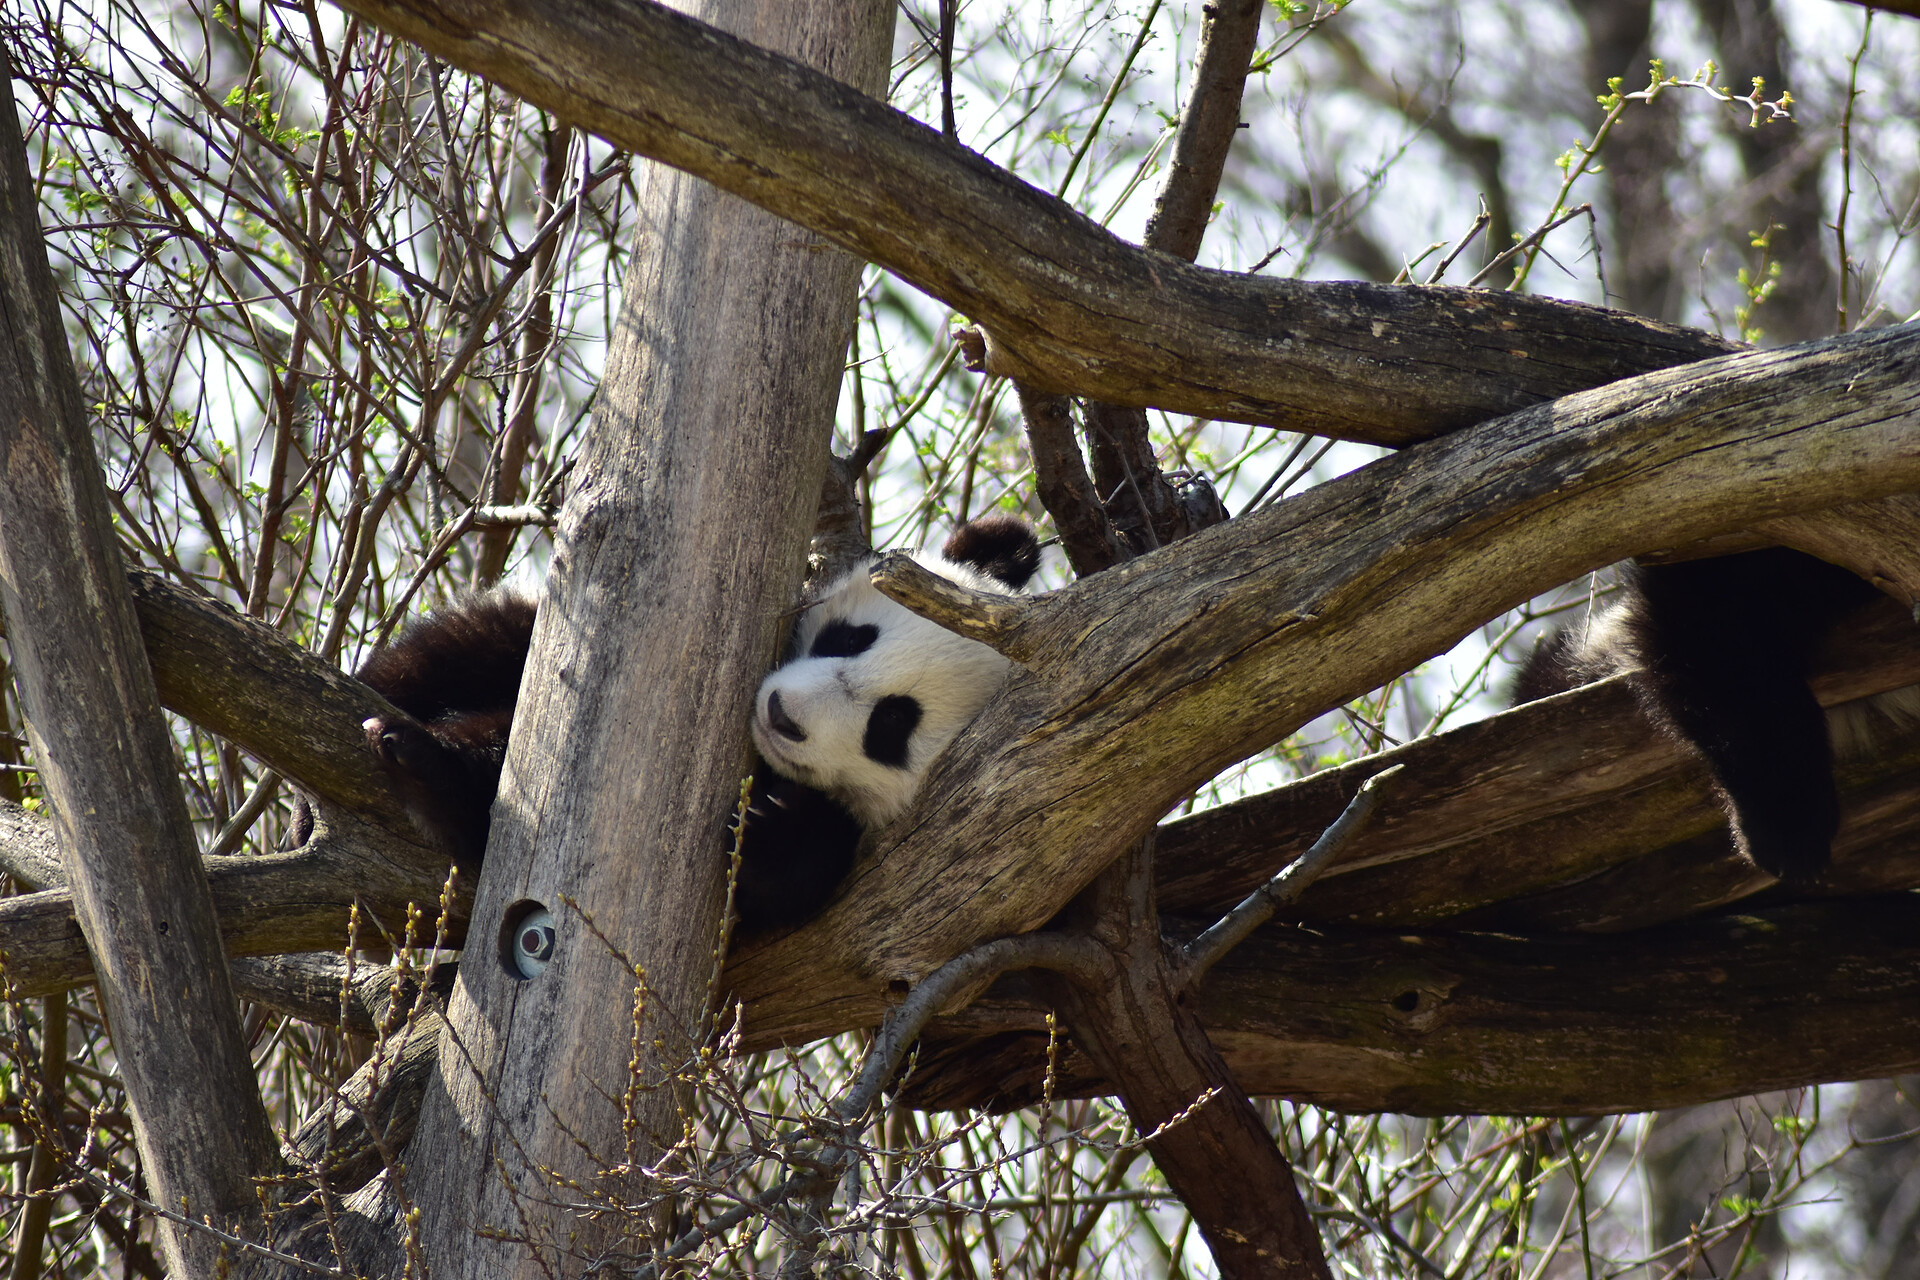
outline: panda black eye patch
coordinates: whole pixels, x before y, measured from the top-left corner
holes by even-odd
[[[879,764],[902,769],[908,767],[908,742],[922,717],[922,708],[916,699],[903,695],[891,695],[879,700],[870,714],[862,744],[865,755]]]
[[[877,639],[879,631],[877,626],[870,624],[856,625],[840,620],[826,624],[814,638],[809,649],[809,656],[817,658],[842,658],[855,656],[866,651]]]

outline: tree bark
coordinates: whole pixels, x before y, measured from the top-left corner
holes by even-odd
[[[1734,345],[1701,332],[1577,304],[1478,290],[1299,281],[1218,272],[1125,244],[1077,212],[926,127],[835,80],[644,0],[611,6],[592,0],[344,0],[341,6],[618,144],[701,177],[877,263],[981,324],[993,338],[986,368],[1039,388],[1125,404],[1388,444],[1405,444],[1589,386],[1730,351]]]
[[[276,1169],[277,1148],[240,1030],[217,922],[128,592],[80,388],[65,341],[4,57],[0,57],[0,587],[12,664],[33,750],[112,1031],[150,1193],[157,1202],[230,1229],[250,1230],[261,1221],[253,1180]],[[161,1234],[170,1268],[180,1275],[213,1275],[221,1250],[209,1237],[171,1227]]]
[[[795,595],[819,497],[861,263],[691,177],[651,165],[640,182],[641,235],[601,389],[592,440],[567,506],[538,622],[475,908],[476,925],[451,1002],[440,1062],[408,1161],[423,1254],[441,1276],[574,1275],[610,1252],[645,1251],[647,1222],[549,1209],[553,1196],[600,1206],[644,1189],[643,1170],[682,1132],[669,1072],[700,1027],[715,966],[725,882],[725,826],[747,765],[745,731],[752,692],[773,658],[778,621]],[[886,0],[715,2],[704,13],[873,91],[885,80],[894,11]],[[494,945],[516,904],[544,903],[558,919],[553,963],[532,981],[514,977]],[[636,1065],[627,1028],[640,984],[645,992],[644,1042],[657,1046]],[[568,76],[599,58],[591,43],[568,47]]]

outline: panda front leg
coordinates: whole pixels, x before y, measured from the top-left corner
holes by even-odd
[[[864,831],[845,808],[824,793],[774,773],[763,761],[757,765],[740,832],[741,864],[735,890],[735,903],[743,930],[754,931],[800,924],[824,909],[851,867]]]

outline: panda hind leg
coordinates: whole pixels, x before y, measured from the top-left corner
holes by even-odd
[[[852,866],[863,833],[860,825],[842,805],[822,792],[775,774],[763,764],[757,768],[740,835],[741,863],[734,897],[742,929],[751,932],[801,924],[824,909]]]
[[[1772,549],[1716,559],[1640,568],[1633,584],[1642,598],[1634,624],[1645,669],[1638,679],[1639,693],[1655,719],[1702,753],[1726,802],[1735,845],[1761,869],[1788,882],[1806,882],[1825,870],[1840,817],[1827,718],[1806,683],[1810,652],[1833,624],[1873,597],[1873,589],[1852,574],[1794,551]]]

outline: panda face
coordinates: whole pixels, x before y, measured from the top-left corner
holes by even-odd
[[[767,676],[757,695],[752,731],[757,748],[775,771],[831,795],[865,827],[882,826],[904,810],[916,794],[930,764],[1000,687],[1011,664],[985,645],[953,634],[882,595],[870,584],[868,562],[837,582],[807,611],[796,628],[792,659]],[[926,568],[974,589],[1009,592],[1008,584],[941,557],[915,556]]]

